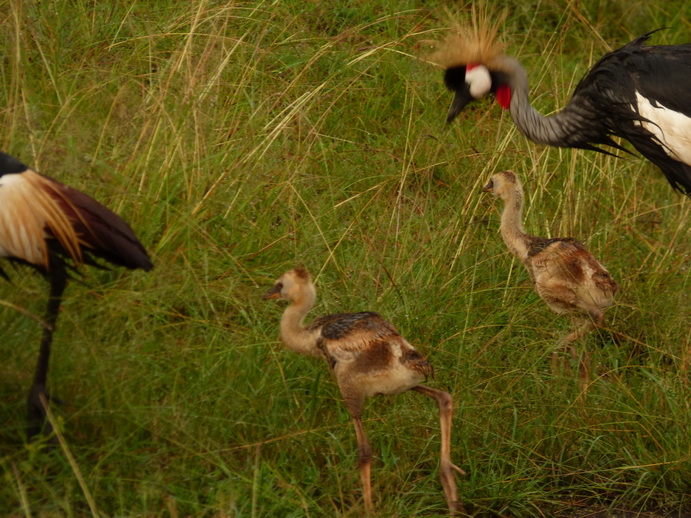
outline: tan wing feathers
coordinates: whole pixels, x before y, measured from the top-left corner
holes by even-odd
[[[129,226],[117,215],[87,195],[28,169],[18,174],[6,174],[0,177],[0,204],[4,209],[0,215],[0,231],[4,240],[4,248],[0,248],[0,255],[17,258],[49,270],[49,240],[54,239],[59,250],[79,265],[89,261],[85,254],[92,254],[103,258],[115,264],[133,268],[152,269],[152,264],[147,253]]]
[[[557,274],[567,274],[575,280],[582,280],[584,275],[582,264],[585,257],[591,255],[580,244],[574,241],[563,241],[559,240],[551,243],[535,254],[529,257],[528,261],[534,265],[536,274],[541,270],[552,270]]]
[[[56,187],[55,182],[31,170],[29,170],[22,174],[27,176],[27,180],[37,185],[36,193],[40,193],[45,219],[45,223],[53,237],[57,240],[67,255],[73,260],[79,264],[83,263],[82,245],[88,244],[80,238],[74,227],[74,223],[63,209],[62,204],[70,204],[68,200],[62,195]],[[80,216],[78,211],[74,211],[76,215]]]
[[[572,279],[576,282],[581,282],[586,278],[590,278],[599,289],[616,293],[619,287],[609,273],[595,257],[578,241],[571,239],[557,240],[532,257],[533,264],[535,268],[535,274],[539,274],[542,268],[546,271],[551,271],[555,274]]]
[[[32,171],[26,171],[20,174],[9,174],[2,177],[0,192],[0,203],[4,209],[0,214],[0,232],[3,237],[5,255],[23,260],[35,265],[49,268],[49,262],[46,238],[51,236],[45,233],[47,228],[70,257],[78,263],[82,262],[79,238],[76,234],[69,219],[51,194],[51,190],[43,177]]]
[[[320,346],[332,367],[339,363],[351,363],[357,372],[370,373],[389,370],[396,364],[405,365],[405,368],[415,370],[425,377],[434,376],[431,364],[403,338],[391,324],[375,313],[356,314],[334,315],[318,319],[329,324],[321,329]],[[324,330],[330,337],[325,336]]]
[[[596,287],[605,293],[609,293],[612,296],[616,295],[620,289],[619,285],[605,269],[597,262],[598,269],[592,268],[595,270],[592,276],[593,281]]]
[[[585,249],[582,244],[572,239],[555,239],[525,262],[535,283],[535,288],[537,292],[553,310],[560,313],[578,310],[588,312],[599,312],[613,303],[613,297],[620,288],[609,273],[590,252]]]
[[[393,335],[390,333],[374,333],[370,331],[354,331],[344,337],[337,339],[322,338],[324,346],[330,355],[336,359],[344,361],[353,359],[376,342],[380,342],[400,335]]]

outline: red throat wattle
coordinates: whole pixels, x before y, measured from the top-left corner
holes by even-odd
[[[505,85],[502,85],[497,88],[496,94],[496,98],[498,102],[503,109],[509,109],[511,100],[511,91],[509,87]]]

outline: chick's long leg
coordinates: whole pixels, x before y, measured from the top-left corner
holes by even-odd
[[[560,346],[568,351],[573,359],[578,361],[579,375],[579,385],[583,396],[587,393],[590,377],[590,356],[588,350],[584,347],[582,352],[577,351],[572,344],[594,329],[602,327],[604,320],[604,314],[600,311],[590,311],[590,319],[585,321],[567,336],[560,340]],[[553,354],[553,368],[556,364],[555,358]],[[567,361],[564,366],[568,366]]]
[[[452,421],[453,402],[450,394],[444,391],[437,390],[422,386],[417,386],[412,389],[418,392],[437,401],[439,407],[441,431],[440,476],[441,481],[447,502],[450,516],[468,515],[464,505],[459,501],[455,476],[453,470],[455,470],[462,475],[466,475],[463,470],[451,462],[450,451],[450,444]]]
[[[353,423],[355,427],[358,449],[358,465],[360,472],[361,481],[366,511],[368,514],[373,512],[371,485],[371,469],[372,449],[362,425],[361,416],[353,414]]]

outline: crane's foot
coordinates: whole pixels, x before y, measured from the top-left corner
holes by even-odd
[[[61,399],[52,396],[45,390],[45,386],[36,384],[31,387],[27,402],[28,418],[27,435],[30,440],[42,433],[52,436],[53,428],[47,417],[46,405],[49,403],[64,404]]]
[[[461,476],[465,476],[467,473],[461,468],[452,463],[451,462],[450,467],[458,472]]]
[[[471,516],[464,504],[459,500],[449,507],[449,517],[467,517]]]
[[[456,482],[455,480],[454,471],[461,475],[466,475],[466,472],[462,469],[449,461],[442,461],[440,464],[440,476],[442,485],[447,502],[449,512],[449,516],[467,516],[467,512],[463,503],[459,500]]]

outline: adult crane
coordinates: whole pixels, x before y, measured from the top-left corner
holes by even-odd
[[[528,99],[529,89],[527,72],[515,58],[503,54],[501,45],[496,43],[496,27],[460,32],[449,36],[441,48],[431,56],[431,60],[445,68],[444,79],[447,88],[455,93],[446,121],[451,122],[468,103],[493,92],[502,108],[509,110],[513,120],[521,132],[535,142],[553,146],[586,149],[612,154],[596,146],[605,145],[628,152],[610,137],[617,136],[629,141],[643,156],[660,168],[674,189],[691,196],[691,73],[691,44],[650,46],[645,44],[654,30],[603,56],[580,81],[567,105],[555,115],[544,116],[532,107]]]
[[[116,265],[133,269],[140,268],[147,271],[153,267],[150,258],[130,227],[117,215],[87,195],[34,171],[10,155],[0,152],[0,256],[15,262],[27,264],[42,273],[49,281],[50,289],[40,349],[33,382],[28,395],[28,434],[31,438],[43,429],[50,431],[50,424],[46,422],[46,410],[44,403],[51,399],[46,389],[47,376],[53,335],[62,297],[71,269],[82,264],[100,265],[96,260],[100,258]],[[0,267],[0,274],[7,279],[7,275]]]

